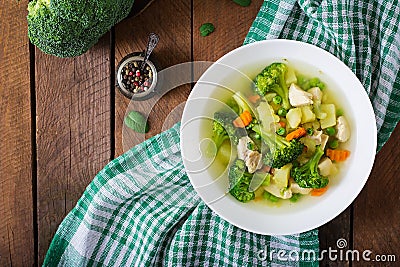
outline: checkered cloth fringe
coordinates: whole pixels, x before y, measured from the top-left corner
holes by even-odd
[[[140,144],[110,163],[96,176],[74,208],[62,222],[54,237],[42,266],[318,266],[318,231],[314,230],[300,234],[284,236],[265,236],[244,231],[224,221],[201,202],[192,187],[184,170],[179,147],[179,123],[170,129]],[[398,1],[337,1],[334,5],[329,1],[321,0],[315,1],[264,1],[244,44],[265,39],[280,38],[294,39],[312,43],[329,51],[341,59],[353,70],[364,85],[375,110],[379,133],[379,148],[387,140],[399,119],[399,90],[400,40],[399,25],[400,7]]]

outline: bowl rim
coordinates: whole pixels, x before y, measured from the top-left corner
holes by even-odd
[[[255,229],[233,221],[230,217],[225,214],[222,214],[219,208],[215,205],[210,205],[206,202],[204,197],[196,188],[196,186],[190,174],[188,176],[192,185],[195,189],[200,197],[206,204],[211,209],[220,217],[232,224],[242,229],[259,234],[292,234],[304,232],[318,227],[332,220],[347,208],[357,197],[363,188],[369,177],[375,160],[377,143],[377,131],[374,113],[371,103],[365,89],[354,73],[350,69],[348,66],[332,54],[325,50],[317,46],[307,43],[293,40],[279,39],[272,39],[251,43],[237,48],[229,52],[220,58],[204,72],[192,90],[186,102],[182,117],[180,132],[181,134],[181,138],[180,147],[183,154],[184,148],[184,142],[182,141],[187,135],[183,127],[188,120],[188,112],[190,100],[192,100],[197,92],[200,83],[209,73],[213,71],[213,66],[220,64],[232,55],[242,50],[252,49],[254,46],[273,45],[287,45],[303,47],[307,49],[312,49],[318,51],[335,63],[345,72],[350,76],[351,76],[353,81],[358,84],[358,87],[364,89],[356,93],[363,95],[363,100],[368,100],[368,106],[366,108],[370,115],[367,119],[372,119],[373,123],[370,123],[371,131],[370,135],[372,138],[369,142],[369,146],[374,152],[367,156],[368,166],[364,171],[365,177],[361,178],[359,186],[347,200],[344,205],[337,209],[334,213],[327,216],[318,223],[314,223],[312,227],[308,225],[303,227],[298,227],[295,231],[291,230],[278,232],[265,230]],[[186,171],[187,164],[183,155],[183,158],[183,163]]]

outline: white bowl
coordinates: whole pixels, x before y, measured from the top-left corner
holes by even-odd
[[[243,46],[228,53],[212,65],[202,76],[194,87],[189,97],[184,110],[181,125],[181,146],[183,161],[188,175],[193,186],[201,198],[214,212],[227,221],[236,226],[254,233],[275,235],[292,234],[307,231],[323,225],[338,215],[348,207],[361,191],[369,176],[376,154],[377,133],[374,113],[368,97],[362,85],[350,69],[338,59],[324,50],[310,44],[287,40],[266,40]],[[339,173],[330,182],[328,191],[320,197],[305,196],[299,202],[293,203],[286,201],[280,207],[257,202],[241,203],[227,193],[228,183],[227,172],[216,178],[209,170],[210,159],[202,154],[201,146],[207,142],[207,135],[204,127],[216,111],[221,107],[221,102],[217,99],[228,90],[238,90],[251,85],[254,78],[264,67],[275,61],[286,62],[301,73],[314,77],[319,77],[327,86],[327,90],[335,95],[337,101],[343,108],[347,117],[351,124],[351,137],[346,146],[351,151],[351,155],[340,167]]]

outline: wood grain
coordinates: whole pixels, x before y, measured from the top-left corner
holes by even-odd
[[[371,262],[361,260],[358,262],[354,262],[353,266],[399,266],[400,254],[400,241],[399,237],[400,229],[400,187],[397,186],[399,179],[400,167],[399,163],[400,153],[400,126],[397,127],[389,140],[378,154],[371,174],[363,190],[355,202],[354,215],[354,248],[360,251],[360,255],[365,250],[371,250]],[[382,262],[372,261],[376,255],[395,255],[397,262],[389,261]]]
[[[0,266],[29,266],[34,264],[34,242],[32,196],[32,184],[31,119],[30,82],[30,65],[29,44],[27,36],[26,11],[27,1],[0,1],[0,20],[0,139],[0,261]]]
[[[338,250],[337,243],[339,239],[344,239],[348,244],[346,248],[352,249],[352,238],[351,234],[352,228],[352,224],[351,217],[352,209],[353,208],[349,207],[339,215],[331,221],[324,225],[319,228],[319,237],[321,256],[320,266],[325,266],[329,267],[338,266],[350,266],[350,261],[345,259],[339,258],[335,259],[333,258],[338,255],[332,252],[333,257],[330,257],[328,253],[331,250]]]
[[[120,60],[129,53],[146,50],[145,49],[149,32],[155,32],[160,36],[160,40],[153,53],[154,58],[162,69],[168,68],[177,64],[191,61],[191,1],[158,0],[153,3],[142,13],[134,18],[126,19],[115,27],[115,65],[117,66]],[[182,85],[170,91],[157,101],[154,98],[147,101],[138,101],[132,102],[121,94],[117,88],[115,104],[116,113],[115,118],[115,129],[116,155],[118,156],[131,147],[160,132],[164,128],[163,126],[169,116],[169,123],[180,121],[182,108],[174,109],[179,105],[181,108],[181,103],[185,101],[190,91],[190,85]],[[150,132],[144,136],[136,133],[124,127],[123,122],[127,110],[136,110],[149,115]],[[190,81],[190,72],[184,75],[189,75]],[[171,115],[172,110],[176,111]]]
[[[36,69],[37,155],[37,170],[38,204],[37,202],[39,263],[42,262],[51,240],[60,223],[66,215],[74,206],[88,184],[110,159],[111,139],[110,122],[111,118],[110,109],[110,36],[107,34],[88,52],[81,56],[74,58],[62,59],[47,55],[36,49]]]

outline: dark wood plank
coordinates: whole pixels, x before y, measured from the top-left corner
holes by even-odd
[[[324,225],[319,228],[319,237],[321,256],[320,266],[350,266],[350,261],[332,252],[332,256],[329,256],[329,251],[334,250],[338,250],[337,243],[342,241],[337,241],[343,239],[347,244],[346,248],[352,249],[352,235],[351,237],[352,226],[351,217],[352,209],[353,208],[349,207],[339,215],[331,221]],[[334,257],[337,256],[337,258]]]
[[[400,254],[400,241],[399,237],[400,229],[400,187],[396,185],[399,179],[400,167],[399,161],[400,155],[400,126],[398,126],[387,143],[378,154],[371,174],[366,185],[360,195],[356,200],[354,208],[354,246],[360,253],[367,249],[373,252],[369,256],[371,262],[364,261],[354,262],[353,266],[399,266]],[[382,262],[372,261],[376,255],[382,255],[388,259],[389,255],[395,255],[397,262],[389,261]]]
[[[110,37],[107,33],[90,51],[81,56],[74,58],[62,59],[47,55],[36,49],[36,92],[37,114],[37,175],[38,197],[37,201],[39,264],[42,262],[51,240],[60,223],[80,198],[85,188],[110,159],[111,155],[110,126]]]
[[[191,59],[191,1],[182,1],[164,0],[162,1],[154,1],[146,10],[136,17],[127,19],[115,27],[115,37],[116,41],[115,54],[115,65],[117,66],[120,60],[127,54],[137,51],[143,51],[146,46],[148,35],[151,31],[157,33],[160,37],[159,43],[153,53],[155,59],[163,69],[173,66],[180,63],[189,62]],[[146,138],[153,136],[174,123],[180,120],[183,103],[186,99],[190,91],[190,85],[183,85],[169,92],[156,102],[152,99],[145,101],[141,101],[131,102],[116,89],[116,114],[115,123],[116,157],[128,149],[144,140]],[[128,130],[123,133],[123,120],[127,110],[136,110],[146,113],[150,113],[149,121],[150,125],[150,132],[144,136]]]
[[[0,266],[30,266],[34,264],[34,241],[32,199],[32,175],[31,168],[32,164],[31,139],[31,120],[29,44],[27,36],[26,9],[27,1],[0,1],[0,20],[0,131],[0,177]]]

